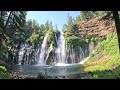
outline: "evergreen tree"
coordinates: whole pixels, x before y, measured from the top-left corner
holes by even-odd
[[[73,21],[72,17],[68,15],[68,21],[67,30],[72,31]]]
[[[13,55],[15,49],[18,48],[19,48],[19,44],[20,44],[22,40],[21,37],[23,34],[23,29],[22,31],[21,27],[24,27],[26,22],[26,13],[27,15],[26,11],[0,11],[0,32],[1,30],[0,37],[0,59],[9,59],[7,58],[12,59],[12,55]]]
[[[49,29],[49,22],[48,20],[45,24],[45,28],[46,30],[44,31],[48,31]]]

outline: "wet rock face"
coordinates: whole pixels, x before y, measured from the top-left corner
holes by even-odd
[[[110,33],[115,31],[115,26],[114,22],[111,18],[109,19],[95,18],[96,19],[92,19],[88,21],[79,22],[77,25],[79,29],[79,36],[84,39],[86,38],[93,37],[97,37],[95,36],[102,37],[103,37]]]

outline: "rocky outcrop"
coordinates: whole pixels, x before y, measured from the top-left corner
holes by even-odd
[[[111,19],[113,18],[108,19],[98,18],[94,18],[96,19],[92,19],[88,21],[79,22],[77,25],[79,29],[79,36],[82,38],[86,38],[97,37],[95,36],[99,37],[103,37],[110,33],[115,31],[115,25],[113,20]]]

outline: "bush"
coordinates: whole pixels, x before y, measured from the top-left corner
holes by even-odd
[[[39,73],[37,77],[37,79],[50,79],[51,77],[49,75],[41,73]]]
[[[4,72],[8,70],[3,66],[0,66],[0,72]]]
[[[8,70],[4,67],[2,66],[0,66],[0,79],[14,79],[12,77],[4,73]]]
[[[69,45],[73,45],[73,47],[78,46],[80,43],[80,38],[76,36],[70,36],[72,37],[67,37],[66,40],[66,44]]]

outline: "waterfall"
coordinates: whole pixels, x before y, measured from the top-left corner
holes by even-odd
[[[89,45],[89,52],[92,53],[92,50],[93,52],[95,45],[94,47],[94,42],[90,42]]]
[[[49,66],[50,62],[54,63],[54,65],[63,65],[80,63],[81,61],[82,65],[87,59],[90,54],[94,51],[95,47],[95,46],[94,42],[91,42],[87,44],[82,46],[78,45],[79,46],[69,45],[67,46],[65,43],[64,33],[62,32],[61,31],[59,36],[56,36],[56,34],[54,34],[54,37],[56,41],[57,46],[55,47],[54,48],[52,43],[51,42],[50,47],[47,47],[47,39],[49,38],[48,36],[48,32],[45,36],[42,43],[41,47],[37,46],[38,47],[34,48],[29,45],[25,43],[26,44],[21,44],[21,45],[18,58],[18,65],[35,65],[40,66],[48,64]],[[53,55],[52,59],[49,59],[50,55],[50,52],[52,56]],[[52,60],[54,61],[51,61]]]
[[[46,52],[47,41],[48,37],[48,33],[47,32],[46,36],[45,36],[41,46],[40,59],[39,57],[38,65],[44,65],[45,56]]]
[[[52,46],[52,42],[51,44],[48,51],[47,56],[44,63],[45,65],[47,60],[48,59],[49,55],[53,48]]]
[[[40,52],[40,48],[38,46],[36,50],[35,48],[35,54],[34,52],[35,60],[35,64],[37,64],[39,59]]]
[[[57,63],[66,63],[65,58],[66,60],[66,55],[65,42],[64,34],[61,32],[59,38],[58,36],[58,41],[56,36],[55,34],[55,38],[57,42],[57,47],[55,53],[55,57],[57,61],[54,62]]]
[[[27,45],[23,44],[20,46],[20,49],[18,59],[18,65],[21,65],[24,54],[26,46]]]

